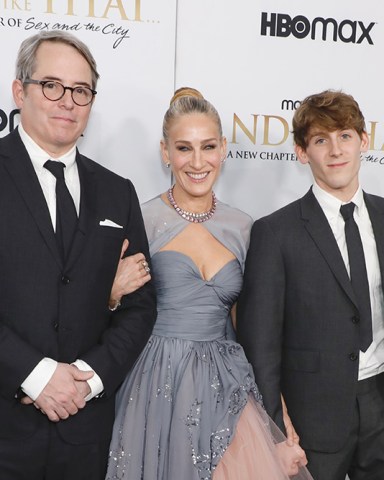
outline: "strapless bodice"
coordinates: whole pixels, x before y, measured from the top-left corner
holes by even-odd
[[[191,258],[179,252],[166,250],[155,253],[152,258],[152,266],[153,278],[157,293],[158,315],[153,334],[201,341],[214,340],[225,336],[226,324],[231,309],[240,291],[242,284],[242,277],[240,264],[235,258],[226,264],[209,280],[203,279],[196,265]]]

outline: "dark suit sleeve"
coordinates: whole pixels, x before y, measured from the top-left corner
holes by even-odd
[[[19,387],[31,372],[36,365],[43,359],[44,355],[6,325],[4,325],[0,318],[0,375],[1,379],[0,384],[0,394],[5,398],[12,399],[18,391]]]
[[[110,326],[102,335],[100,343],[89,351],[81,355],[81,359],[87,362],[99,375],[104,385],[104,390],[107,395],[113,394],[128,372],[144,347],[151,333],[156,317],[156,300],[154,288],[151,281],[135,292],[123,297],[121,307],[111,314]],[[125,255],[130,255],[141,252],[149,259],[148,244],[139,203],[135,190],[131,182],[127,180],[129,191],[129,211],[125,236],[129,241],[129,247]]]
[[[280,381],[284,311],[284,290],[285,278],[284,265],[280,246],[274,233],[265,218],[255,222],[252,228],[250,244],[246,260],[243,289],[238,301],[237,310],[237,334],[239,343],[243,346],[246,355],[253,367],[257,384],[261,392],[266,409],[275,422],[283,429],[282,413],[280,398]]]

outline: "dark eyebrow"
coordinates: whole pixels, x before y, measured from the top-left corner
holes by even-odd
[[[43,80],[49,80],[56,81],[63,84],[63,83],[62,79],[54,76],[52,76],[48,75],[50,76],[45,76],[44,75]],[[74,82],[73,84],[77,86],[82,86],[90,88],[92,88],[88,82],[78,81],[80,82]]]
[[[311,138],[317,136],[324,136],[328,134],[330,132],[326,131],[323,131],[319,130],[317,131],[311,132],[309,136],[309,138]]]

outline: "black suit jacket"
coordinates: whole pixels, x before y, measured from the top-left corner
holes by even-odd
[[[247,256],[243,290],[238,303],[238,338],[254,369],[256,380],[263,395],[266,408],[271,417],[283,428],[280,392],[284,395],[292,421],[300,436],[302,447],[327,452],[334,452],[340,449],[345,441],[355,402],[359,362],[359,314],[355,296],[339,248],[323,211],[310,190],[304,197],[270,215],[255,222],[252,229],[250,246]],[[363,194],[373,227],[377,247],[382,279],[384,270],[384,198]]]
[[[0,141],[0,412],[0,436],[11,438],[29,437],[47,418],[32,406],[23,406],[15,396],[21,384],[43,357],[49,357],[61,362],[72,362],[79,358],[85,361],[97,372],[104,384],[104,396],[92,400],[76,415],[58,424],[61,436],[72,443],[85,443],[109,437],[114,417],[114,394],[149,337],[156,315],[154,290],[150,283],[134,293],[125,297],[121,308],[113,314],[108,310],[108,301],[124,237],[130,240],[128,254],[142,252],[149,258],[147,241],[138,200],[132,184],[78,153],[76,157],[79,173],[81,189],[79,224],[67,262],[62,265],[47,205],[31,161],[16,129]],[[124,228],[100,226],[100,220],[111,219]]]

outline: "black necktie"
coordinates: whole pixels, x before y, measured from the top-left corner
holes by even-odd
[[[66,261],[77,225],[78,218],[74,202],[65,182],[64,175],[64,163],[57,161],[48,160],[44,165],[56,178],[56,236],[63,261]]]
[[[341,206],[340,210],[345,222],[345,234],[349,260],[351,283],[358,302],[360,322],[360,350],[365,352],[372,342],[372,325],[371,310],[368,279],[367,274],[364,253],[362,243],[358,227],[354,219],[353,215],[355,204],[352,202]]]

